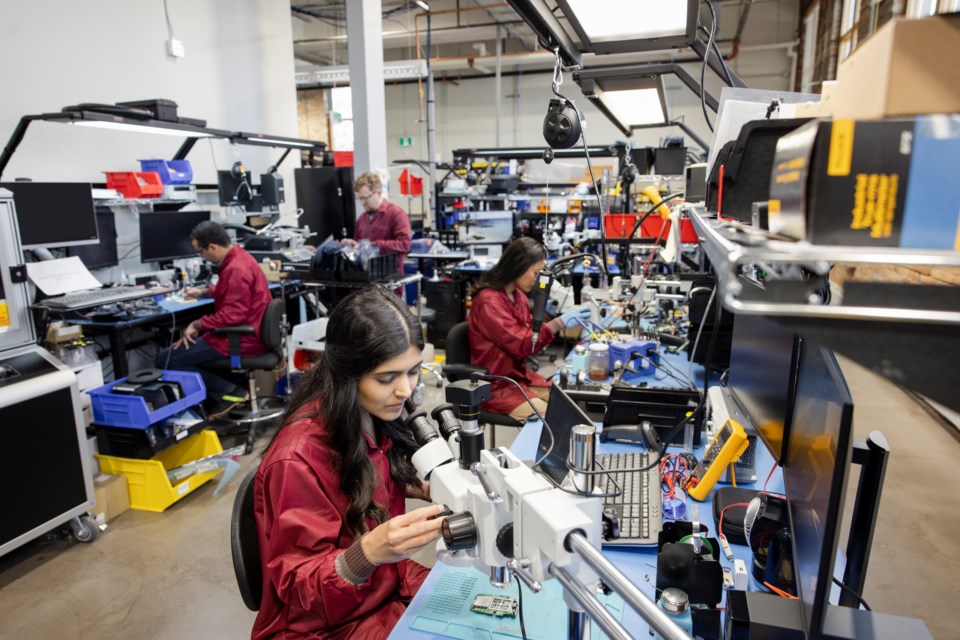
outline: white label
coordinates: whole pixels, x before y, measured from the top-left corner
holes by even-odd
[[[190,485],[189,481],[185,481],[178,485],[177,490],[179,496],[181,497],[189,492],[190,488],[189,484]]]
[[[176,434],[175,438],[177,441],[181,440],[187,436],[189,432],[188,433],[187,429]]]

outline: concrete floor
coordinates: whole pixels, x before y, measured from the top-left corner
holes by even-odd
[[[130,511],[115,519],[96,543],[85,545],[54,537],[38,540],[0,559],[0,638],[21,640],[63,637],[82,640],[205,638],[211,639],[248,637],[255,615],[244,607],[236,587],[230,555],[229,526],[232,503],[239,478],[234,478],[221,495],[214,497],[212,482],[161,514]],[[960,575],[960,546],[953,542],[960,528],[960,493],[950,489],[960,447],[954,428],[939,423],[899,388],[844,360],[844,370],[856,403],[855,430],[860,438],[872,430],[882,430],[892,449],[865,596],[875,610],[923,618],[936,639],[960,638],[960,613],[955,609],[953,576]],[[443,392],[428,387],[427,407],[438,403]],[[508,444],[513,434],[498,433],[498,444]],[[245,467],[253,463],[258,454],[244,458]]]

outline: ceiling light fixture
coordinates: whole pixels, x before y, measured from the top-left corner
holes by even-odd
[[[193,137],[197,138],[206,137],[214,137],[214,134],[190,129],[181,129],[167,126],[139,124],[134,122],[124,121],[88,120],[72,120],[70,124],[87,127],[117,130],[150,134],[174,136],[182,138],[187,137]]]
[[[699,0],[605,0],[603,10],[598,10],[596,0],[557,0],[563,14],[569,21],[580,40],[585,51],[597,54],[660,50],[689,46],[695,40],[699,10]]]

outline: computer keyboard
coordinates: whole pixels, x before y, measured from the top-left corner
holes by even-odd
[[[608,454],[596,455],[596,461],[613,474],[599,476],[605,479],[604,493],[614,493],[617,487],[611,480],[611,476],[621,488],[622,495],[605,498],[604,510],[618,518],[620,530],[620,538],[616,540],[606,541],[604,545],[657,545],[658,535],[662,527],[662,499],[659,476],[659,466],[655,465],[645,472],[637,472],[617,473],[617,469],[629,469],[645,467],[656,459],[656,452],[638,452],[634,453]]]
[[[147,289],[139,287],[121,286],[80,292],[69,294],[63,296],[42,301],[43,306],[55,309],[76,309],[92,307],[129,300],[146,297],[167,291],[158,289]]]

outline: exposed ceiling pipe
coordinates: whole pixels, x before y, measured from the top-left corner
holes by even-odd
[[[739,52],[741,39],[747,20],[753,0],[744,0],[740,6],[740,11],[737,29],[732,40],[732,50],[728,60],[732,60],[736,58]]]

